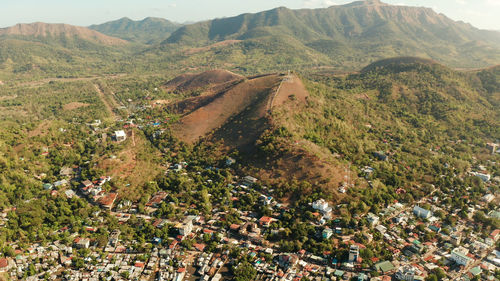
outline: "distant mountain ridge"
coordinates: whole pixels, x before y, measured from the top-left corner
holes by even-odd
[[[171,33],[175,31],[183,25],[175,23],[162,18],[149,17],[139,21],[135,21],[125,17],[118,20],[107,22],[102,24],[89,26],[90,29],[95,30],[107,35],[117,37],[125,40],[130,41],[148,44],[158,43],[169,37]]]
[[[496,64],[500,59],[500,32],[481,30],[462,22],[457,22],[428,8],[389,5],[375,0],[354,2],[350,4],[334,6],[322,9],[309,9],[293,10],[282,7],[254,14],[244,14],[234,17],[211,20],[181,27],[170,36],[163,44],[178,44],[199,47],[227,40],[240,40],[262,42],[270,42],[278,40],[294,41],[292,44],[299,48],[307,48],[311,51],[327,56],[334,60],[343,60],[350,56],[370,55],[374,57],[363,64],[385,58],[401,56],[414,56],[431,58],[445,63],[451,66],[460,66],[475,67]]]
[[[54,38],[58,37],[71,38],[76,38],[88,41],[96,44],[109,45],[121,45],[126,44],[126,41],[121,39],[112,37],[84,27],[76,26],[65,24],[51,24],[36,22],[37,23],[25,24],[19,24],[5,28],[0,28],[0,36],[16,36],[31,37],[46,38],[50,37]]]

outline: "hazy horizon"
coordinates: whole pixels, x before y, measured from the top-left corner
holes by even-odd
[[[282,6],[293,9],[308,8],[321,8],[355,2],[351,0],[256,0],[250,2],[234,0],[186,0],[182,1],[178,0],[161,1],[157,0],[144,0],[139,4],[134,0],[109,0],[105,2],[94,0],[76,3],[58,0],[49,0],[42,2],[34,0],[21,0],[13,1],[9,0],[1,10],[5,13],[0,19],[0,27],[6,27],[21,23],[45,22],[50,23],[62,23],[83,26],[88,26],[94,24],[99,24],[127,17],[133,20],[141,20],[148,17],[157,17],[180,23],[195,22],[217,18],[236,16],[243,13],[253,13],[271,9]],[[500,0],[443,0],[438,2],[429,0],[383,0],[382,2],[394,5],[421,6],[432,8],[436,12],[444,14],[454,20],[467,22],[480,29],[500,30],[500,18],[496,15],[500,14]]]

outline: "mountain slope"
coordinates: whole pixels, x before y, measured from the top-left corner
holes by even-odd
[[[500,61],[500,33],[492,31],[483,31],[461,22],[456,22],[428,8],[397,6],[387,5],[377,0],[355,2],[350,4],[322,9],[291,10],[286,8],[280,8],[255,14],[248,14],[198,23],[181,27],[166,40],[163,44],[178,44],[192,46],[203,46],[226,40],[260,41],[269,38],[294,38],[297,48],[307,48],[318,54],[327,55],[332,62],[360,60],[358,67],[382,58],[401,56],[416,56],[434,59],[453,66],[474,67],[494,64]],[[364,61],[356,57],[365,57]]]
[[[99,25],[93,25],[88,28],[95,30],[107,35],[117,37],[129,41],[150,44],[158,43],[164,40],[170,36],[172,32],[176,31],[182,25],[171,22],[165,19],[149,17],[139,21],[134,21],[128,18],[124,18],[114,21],[107,22]]]
[[[73,39],[77,39],[87,41],[95,44],[112,45],[121,45],[126,44],[126,41],[118,38],[111,37],[90,29],[83,27],[75,26],[64,24],[49,24],[37,22],[38,23],[26,24],[18,24],[14,26],[0,29],[0,36],[17,36],[25,38],[39,38],[45,40],[57,41],[61,42]]]
[[[23,75],[30,79],[37,76],[48,77],[53,76],[67,77],[82,74],[86,75],[111,71],[118,71],[129,62],[120,58],[128,54],[128,46],[127,41],[121,39],[108,36],[87,28],[61,24],[53,24],[35,23],[33,24],[19,24],[12,27],[0,29],[0,75],[5,79],[23,79]]]

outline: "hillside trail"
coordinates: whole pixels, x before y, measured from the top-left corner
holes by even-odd
[[[118,120],[119,118],[119,116],[113,111],[113,107],[108,100],[107,100],[104,92],[100,85],[96,84],[94,84],[94,86],[97,92],[100,99],[103,103],[105,105],[106,109],[110,115],[114,120]],[[111,97],[112,101],[116,106],[116,102],[112,96]]]

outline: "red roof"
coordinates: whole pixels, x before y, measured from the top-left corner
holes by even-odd
[[[261,217],[259,221],[261,222],[259,223],[265,224],[269,224],[272,220],[272,218],[267,216],[262,216],[264,217]]]
[[[112,207],[112,206],[118,195],[117,193],[110,193],[106,195],[99,200],[99,203],[105,207],[109,207],[108,208]]]
[[[144,267],[144,263],[140,262],[136,262],[135,265],[135,267],[139,267],[140,268]]]
[[[236,224],[232,224],[230,227],[231,230],[238,230],[240,227],[240,225]]]
[[[179,273],[182,273],[186,271],[186,268],[180,268],[176,271]]]
[[[8,260],[5,258],[1,258],[0,261],[0,268],[6,268],[8,265]]]
[[[493,238],[494,238],[500,234],[500,229],[497,229],[493,231],[490,236]]]
[[[196,243],[192,245],[199,251],[203,252],[204,248],[205,248],[205,244],[200,244]]]
[[[425,258],[424,257],[424,261],[428,262],[429,261],[433,259],[434,257],[435,256],[431,255],[429,256]]]

